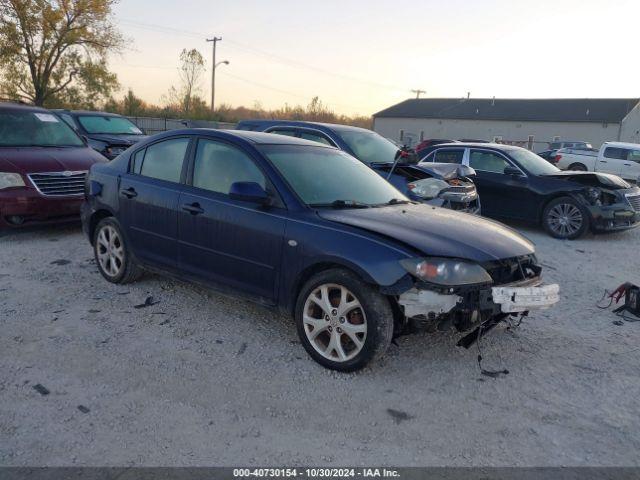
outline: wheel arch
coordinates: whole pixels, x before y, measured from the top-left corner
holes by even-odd
[[[112,217],[115,215],[110,210],[103,208],[95,211],[91,216],[89,222],[89,228],[88,232],[90,241],[93,246],[95,230],[100,221],[101,221],[105,218]]]
[[[373,285],[378,285],[378,283],[364,270],[356,265],[341,259],[324,259],[307,266],[298,273],[291,285],[289,295],[289,299],[287,307],[287,311],[294,316],[295,305],[300,292],[309,279],[321,272],[333,269],[340,269],[349,271],[362,279],[366,283]]]

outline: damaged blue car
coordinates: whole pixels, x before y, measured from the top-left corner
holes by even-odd
[[[394,336],[421,329],[452,328],[466,333],[461,344],[465,346],[506,317],[552,306],[558,299],[558,285],[542,285],[541,268],[531,242],[500,223],[410,200],[362,162],[334,147],[291,137],[252,132],[192,129],[159,134],[141,142],[111,162],[93,165],[87,178],[85,203],[82,208],[83,229],[92,245],[98,269],[107,281],[118,284],[135,281],[146,269],[202,284],[288,312],[293,318],[302,344],[312,358],[327,368],[343,371],[358,370],[385,353]]]

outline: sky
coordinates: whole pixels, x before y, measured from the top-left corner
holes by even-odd
[[[639,36],[635,25],[640,17],[640,1],[634,0],[593,1],[589,0],[319,0],[153,0],[121,0],[115,10],[115,22],[129,41],[126,52],[109,60],[125,92],[129,88],[146,101],[158,104],[171,85],[179,85],[178,58],[183,48],[200,50],[207,62],[207,71],[201,82],[201,95],[210,99],[211,44],[205,41],[206,37],[219,36],[217,59],[231,62],[216,69],[216,103],[272,108],[308,103],[316,95],[338,113],[369,115],[415,95],[411,89],[426,90],[422,97],[462,97],[468,94],[476,98],[553,98],[640,97]]]

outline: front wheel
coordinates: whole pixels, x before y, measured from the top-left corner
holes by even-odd
[[[297,329],[301,342],[308,353],[315,361],[327,368],[345,372],[359,370],[375,358],[380,357],[385,353],[392,339],[393,331],[393,314],[388,299],[365,283],[352,273],[341,269],[332,269],[320,273],[311,278],[303,287],[296,302],[295,317]]]
[[[570,197],[561,197],[550,202],[546,207],[543,214],[543,225],[545,229],[552,237],[562,239],[576,239],[585,234],[589,227],[589,218],[587,210],[575,200]]]

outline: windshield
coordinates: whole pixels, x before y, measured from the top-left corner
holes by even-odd
[[[528,150],[521,148],[507,149],[510,156],[516,160],[518,164],[530,173],[534,175],[544,175],[556,173],[560,171],[558,168],[548,162],[538,155]]]
[[[69,126],[55,115],[47,112],[10,110],[0,111],[0,147],[30,147],[34,146],[69,147],[84,147],[83,141]]]
[[[112,134],[143,135],[142,131],[137,126],[127,119],[122,117],[88,115],[86,116],[78,116],[78,121],[87,132],[91,134]]]
[[[337,132],[340,136],[354,153],[356,157],[367,164],[376,163],[393,163],[398,150],[397,146],[385,138],[373,132],[362,130],[346,130]]]
[[[260,148],[303,202],[312,206],[328,206],[348,208],[350,206],[374,206],[386,204],[395,199],[401,202],[409,200],[380,176],[360,161],[341,151],[327,148],[298,145],[266,145]]]

